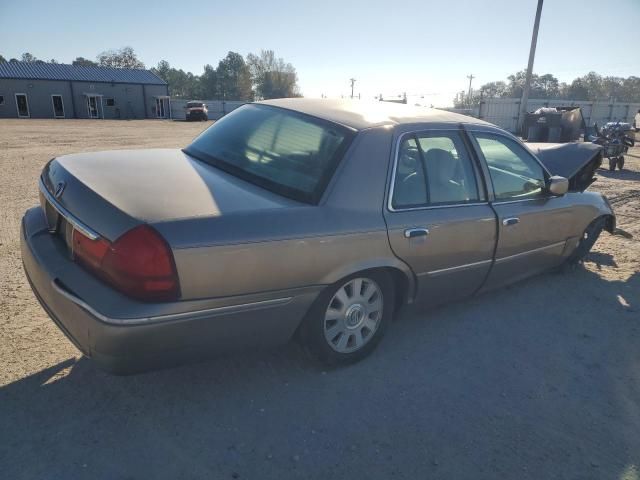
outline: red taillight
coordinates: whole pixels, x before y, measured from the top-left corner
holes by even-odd
[[[153,300],[164,301],[177,299],[179,295],[179,284],[173,256],[170,248],[161,236],[153,229],[146,225],[141,225],[125,233],[114,242],[110,243],[103,239],[91,240],[75,229],[73,237],[74,253],[78,261],[127,295],[144,300]]]
[[[93,240],[87,237],[77,230],[74,230],[73,239],[73,249],[75,258],[81,263],[90,269],[99,269],[102,261],[106,253],[110,246],[110,244],[107,240],[100,238]]]

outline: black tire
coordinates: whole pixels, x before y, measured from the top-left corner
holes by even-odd
[[[598,239],[606,224],[606,219],[603,217],[599,217],[588,225],[579,241],[578,245],[574,251],[567,260],[567,264],[574,265],[583,260],[587,255]]]
[[[372,270],[358,273],[345,278],[326,288],[316,300],[305,317],[299,332],[299,339],[309,355],[323,364],[332,367],[351,364],[360,361],[371,353],[379,343],[391,322],[395,308],[395,290],[391,275],[381,270]],[[358,278],[372,280],[379,288],[382,294],[382,314],[375,330],[361,348],[349,353],[342,353],[337,351],[329,345],[329,341],[325,337],[325,314],[336,293],[351,281]]]
[[[624,166],[625,162],[625,160],[624,156],[619,156],[617,162],[617,166],[619,170],[622,170]]]
[[[615,156],[614,158],[609,158],[609,171],[615,171],[617,161]]]

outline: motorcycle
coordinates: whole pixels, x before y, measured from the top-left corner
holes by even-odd
[[[635,139],[628,135],[627,132],[632,130],[630,124],[619,122],[607,122],[600,131],[596,123],[594,126],[595,130],[595,134],[588,137],[591,142],[603,146],[603,156],[609,160],[609,170],[613,171],[617,168],[622,171],[625,162],[624,155],[628,152],[628,148],[633,147],[635,143]]]

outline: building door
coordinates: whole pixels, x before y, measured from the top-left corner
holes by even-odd
[[[93,96],[87,96],[87,102],[88,114],[89,118],[99,118],[99,112],[98,108],[97,97]]]
[[[27,95],[25,94],[15,94],[16,102],[18,117],[21,118],[26,118],[30,117],[28,102]]]
[[[63,100],[61,95],[52,95],[52,101],[54,117],[57,118],[65,118]]]
[[[167,103],[167,99],[165,98],[158,98],[157,96],[156,101],[156,114],[157,118],[166,118],[166,113],[168,109]]]

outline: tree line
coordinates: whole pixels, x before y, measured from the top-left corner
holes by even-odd
[[[170,95],[175,98],[190,99],[210,99],[251,101],[255,99],[265,99],[301,96],[297,82],[297,73],[292,64],[279,57],[271,50],[263,50],[256,54],[250,53],[244,58],[241,54],[230,51],[215,67],[206,63],[200,76],[171,66],[168,61],[162,60],[150,70],[168,83]],[[94,61],[79,56],[71,62],[75,66],[97,66],[119,68],[145,69],[145,65],[137,56],[132,47],[124,47],[120,49],[101,52]],[[53,59],[46,61],[39,59],[27,51],[19,59],[13,58],[7,60],[0,54],[0,62],[60,63]]]
[[[577,78],[569,83],[561,82],[552,74],[537,75],[533,73],[529,98],[534,99],[553,99],[595,101],[602,100],[617,102],[640,102],[640,77],[634,76],[626,77],[604,76],[592,71],[585,75]],[[487,83],[471,93],[471,97],[464,91],[457,93],[454,100],[454,107],[461,108],[478,105],[481,100],[495,98],[521,98],[526,78],[526,69],[507,77],[507,81],[496,81]]]
[[[281,58],[276,56],[272,50],[263,50],[258,54],[248,54],[246,59],[239,53],[230,51],[215,67],[209,64],[205,64],[203,73],[198,75],[179,69],[174,68],[165,60],[160,61],[157,66],[151,69],[156,75],[168,82],[171,96],[176,98],[193,99],[211,99],[251,101],[255,99],[264,99],[294,97],[301,96],[297,83],[297,74],[295,68]]]

